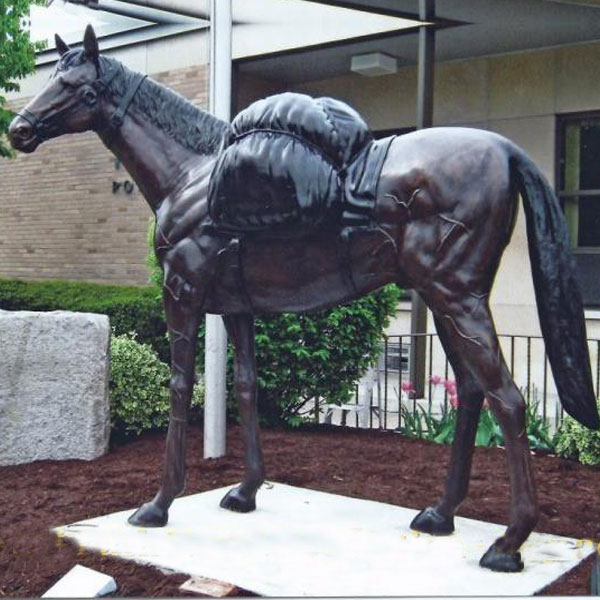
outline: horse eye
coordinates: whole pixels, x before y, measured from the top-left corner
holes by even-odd
[[[77,87],[77,86],[72,83],[68,81],[63,77],[61,77],[63,76],[59,77],[59,81],[64,88],[69,89],[73,89]]]
[[[94,91],[90,89],[86,89],[83,93],[83,97],[85,101],[86,101],[89,106],[94,105],[97,99],[97,95]]]

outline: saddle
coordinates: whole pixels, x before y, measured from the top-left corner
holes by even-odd
[[[356,111],[342,102],[329,98],[313,98],[304,94],[284,93],[255,102],[239,114],[232,123],[232,132],[224,144],[212,174],[208,193],[209,213],[217,229],[231,233],[257,233],[269,235],[299,236],[329,225],[341,226],[346,222],[368,222],[375,203],[377,180],[391,139],[376,143],[366,124]]]

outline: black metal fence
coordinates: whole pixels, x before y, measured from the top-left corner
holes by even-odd
[[[316,404],[313,415],[316,422],[372,428],[399,429],[407,415],[415,415],[418,410],[435,416],[448,409],[449,405],[457,402],[454,374],[436,334],[386,335],[382,341],[381,353],[375,366],[366,373],[356,387],[356,392],[348,403],[340,406],[328,404],[325,397]],[[498,337],[508,368],[528,404],[533,407],[553,431],[558,426],[564,415],[558,396],[545,350],[543,339],[535,336],[503,335]],[[410,348],[417,338],[424,341],[426,358],[423,379],[420,386],[410,380]],[[600,388],[600,339],[589,339],[588,345],[597,396]],[[423,394],[417,394],[415,388],[423,388]]]

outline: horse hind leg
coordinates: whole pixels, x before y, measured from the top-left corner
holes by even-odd
[[[534,478],[531,465],[531,456],[526,429],[526,404],[520,392],[513,381],[504,362],[502,368],[503,385],[493,389],[488,389],[486,393],[491,411],[499,423],[504,434],[511,489],[510,523],[504,535],[497,539],[480,561],[480,565],[497,571],[520,571],[524,567],[519,551],[520,546],[524,543],[535,526],[539,517]]]
[[[453,352],[451,337],[446,331],[446,325],[435,318],[436,328],[447,356],[452,366],[456,378],[459,403],[457,410],[457,421],[449,468],[443,495],[439,502],[434,506],[426,508],[417,515],[411,524],[411,529],[434,535],[450,535],[454,530],[453,516],[467,495],[475,440],[480,413],[484,398],[483,391],[460,354]]]
[[[525,402],[511,376],[503,358],[487,302],[481,302],[475,311],[467,310],[468,302],[452,301],[438,304],[436,311],[439,319],[444,322],[446,333],[451,332],[452,354],[461,354],[488,401],[492,412],[498,421],[504,435],[511,490],[511,500],[509,525],[504,535],[497,539],[480,560],[480,565],[495,571],[513,572],[523,570],[523,565],[519,551],[520,547],[530,534],[538,519],[538,508],[525,421]]]

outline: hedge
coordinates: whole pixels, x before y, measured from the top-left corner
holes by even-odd
[[[24,310],[43,311],[64,310],[105,314],[109,317],[112,327],[117,335],[135,332],[139,342],[149,344],[158,354],[162,361],[169,362],[169,348],[161,296],[154,287],[119,286],[80,282],[46,281],[34,282],[0,279],[0,309],[9,310]]]

